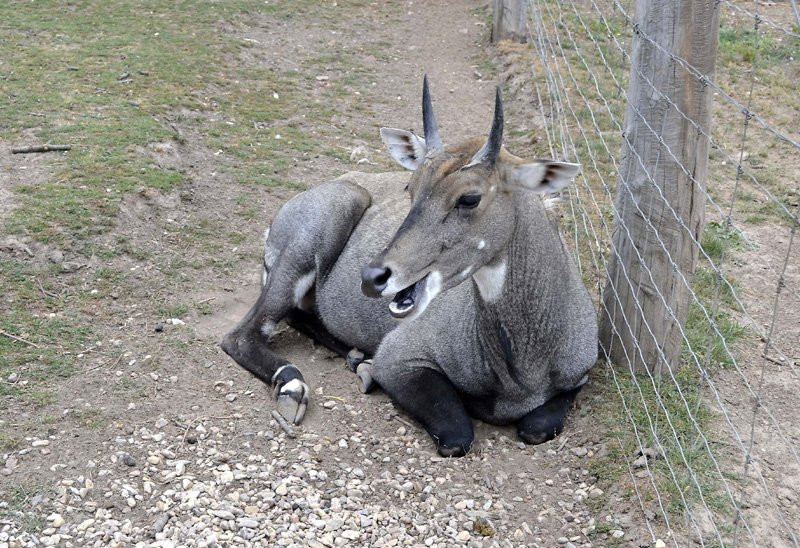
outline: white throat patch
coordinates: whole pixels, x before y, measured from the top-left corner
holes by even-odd
[[[473,274],[473,278],[477,284],[481,297],[487,302],[493,302],[497,300],[502,293],[505,281],[507,268],[505,260],[501,260],[497,265],[487,265],[482,267]]]

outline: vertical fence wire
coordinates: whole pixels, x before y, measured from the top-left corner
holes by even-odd
[[[760,192],[790,224],[789,243],[780,268],[766,267],[778,280],[768,327],[760,325],[753,305],[725,272],[733,252],[731,242],[724,238],[719,255],[711,256],[660,191],[657,196],[687,234],[714,278],[709,304],[693,290],[693,272],[682,272],[672,257],[668,257],[676,277],[689,291],[691,303],[709,335],[699,349],[666,303],[657,278],[645,260],[648,245],[656,245],[669,255],[664,238],[634,201],[634,206],[645,219],[650,236],[633,252],[678,328],[685,347],[684,366],[697,372],[699,383],[695,388],[680,380],[661,351],[664,375],[652,375],[650,366],[638,375],[633,363],[644,358],[640,347],[632,357],[625,351],[625,363],[607,364],[622,410],[628,419],[630,434],[639,448],[655,445],[664,466],[653,468],[645,458],[646,482],[642,485],[628,460],[626,466],[649,532],[654,541],[662,528],[677,547],[681,534],[674,508],[676,496],[681,505],[687,537],[701,545],[735,545],[745,538],[753,545],[759,545],[763,531],[754,531],[749,521],[750,500],[755,488],[787,540],[799,546],[795,526],[778,501],[774,481],[764,475],[761,466],[752,466],[758,413],[763,414],[792,461],[800,467],[800,458],[792,436],[762,398],[770,353],[774,351],[797,381],[800,377],[788,342],[779,340],[775,332],[782,290],[797,298],[797,289],[787,287],[786,279],[798,217],[774,192],[745,161],[751,121],[779,145],[799,149],[800,144],[785,130],[752,109],[757,80],[759,27],[764,26],[792,41],[800,36],[772,19],[759,15],[757,1],[752,12],[726,0],[716,3],[753,19],[753,50],[747,99],[743,102],[677,54],[665,51],[677,70],[684,70],[700,82],[705,93],[714,93],[715,101],[737,110],[743,116],[737,157],[653,85],[651,79],[637,71],[637,76],[708,141],[710,149],[736,168],[733,189],[724,207],[706,189],[705,196],[725,235],[733,232],[750,246],[758,245],[734,221],[737,198],[744,181]],[[624,5],[616,0],[602,6],[595,0],[585,3],[530,0],[531,38],[544,84],[534,83],[537,104],[545,125],[549,153],[585,165],[578,184],[569,191],[567,206],[572,229],[571,240],[582,274],[593,280],[598,292],[608,273],[608,258],[618,254],[611,237],[613,230],[622,230],[629,239],[634,237],[616,212],[613,191],[619,171],[620,148],[610,144],[605,135],[622,129],[621,115],[614,108],[620,99],[629,100],[622,75],[616,74],[609,57],[615,50],[623,69],[632,70],[630,55],[609,20],[612,16],[623,22],[629,37],[633,31],[656,48],[664,48],[638,28]],[[751,379],[752,364],[738,353],[721,326],[723,300],[765,342],[757,383]],[[724,388],[717,385],[712,357],[717,345],[754,404],[748,425],[725,403]],[[663,127],[651,127],[634,104],[632,110],[659,143],[657,166],[662,154],[677,164],[693,185],[701,184],[663,140]],[[620,304],[616,287],[629,286],[637,314],[645,315],[639,291],[623,267],[609,283],[613,298]],[[711,404],[721,415],[714,427],[726,429],[734,445],[724,444],[717,432],[709,432],[708,420],[699,418]],[[648,518],[642,488],[653,492],[658,515],[656,522]],[[645,172],[648,183],[659,189],[654,169],[648,170],[634,148],[627,148]],[[676,408],[689,423],[692,441],[687,443],[674,415]],[[736,448],[745,463],[742,477],[729,473],[736,458]],[[718,509],[720,491],[733,518]],[[647,318],[639,318],[643,330],[654,336]],[[614,229],[605,213],[613,211],[618,224]],[[633,327],[626,317],[620,322],[633,336]],[[606,38],[604,47],[594,34],[598,28]],[[605,172],[599,153],[612,167],[611,173]],[[601,82],[609,83],[617,96],[610,96]],[[669,393],[678,398],[678,406],[665,400]],[[589,249],[588,258],[582,256],[580,249]],[[632,404],[642,416],[637,421]]]

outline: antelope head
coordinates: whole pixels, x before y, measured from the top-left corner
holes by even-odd
[[[502,147],[504,121],[501,94],[497,88],[493,121],[488,138],[476,138],[447,148],[439,135],[426,77],[423,83],[422,105],[424,138],[403,129],[381,128],[381,136],[391,155],[401,166],[413,171],[408,188],[411,195],[411,207],[407,216],[386,248],[362,269],[362,292],[370,297],[392,296],[389,309],[393,317],[409,319],[419,316],[437,295],[463,282],[486,267],[491,271],[514,234],[519,209],[515,205],[516,200],[540,200],[535,194],[556,192],[570,183],[579,170],[579,165],[545,160],[526,161],[513,155]],[[507,265],[499,264],[494,272],[495,277],[504,276]],[[492,300],[500,295],[482,293],[482,298]],[[544,208],[538,207],[533,210],[544,216]]]

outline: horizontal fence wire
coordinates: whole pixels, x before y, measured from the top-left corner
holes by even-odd
[[[654,374],[656,363],[639,370],[633,366],[646,360],[638,344],[633,355],[623,348],[626,363],[606,363],[607,371],[628,426],[614,435],[649,535],[675,545],[770,545],[780,533],[781,542],[799,546],[797,518],[779,497],[782,480],[767,472],[770,459],[782,459],[786,465],[784,481],[793,481],[800,468],[795,425],[787,422],[782,408],[773,409],[767,398],[769,366],[779,366],[784,377],[800,389],[800,373],[793,359],[798,354],[797,339],[780,337],[781,294],[800,304],[796,278],[788,275],[798,220],[796,204],[787,203],[781,186],[766,180],[753,161],[747,161],[753,138],[766,141],[780,153],[797,154],[800,143],[792,134],[797,128],[786,127],[754,108],[761,34],[772,31],[794,46],[800,36],[788,26],[760,13],[756,2],[750,10],[728,0],[717,2],[715,9],[730,11],[730,19],[751,19],[747,30],[736,29],[752,49],[745,93],[706,74],[644,32],[632,15],[634,8],[620,1],[530,0],[530,39],[535,53],[533,86],[546,137],[547,154],[584,165],[577,184],[569,189],[565,206],[568,238],[587,285],[595,288],[602,317],[625,309],[617,289],[628,286],[637,318],[612,318],[612,328],[634,333],[634,322],[654,338],[653,326],[637,296],[641,290],[622,265],[611,278],[609,262],[620,254],[612,239],[616,230],[635,243],[637,237],[616,209],[616,193],[631,193],[628,186],[619,182],[625,110],[639,119],[660,147],[654,168],[643,160],[632,146],[626,148],[657,192],[650,199],[670,213],[699,255],[700,272],[683,272],[664,241],[675,235],[663,235],[634,200],[630,200],[648,227],[647,237],[632,247],[640,266],[679,331],[684,347],[678,368],[659,350],[662,375]],[[737,144],[726,143],[730,136],[706,130],[632,64],[629,49],[634,37],[650,44],[714,96],[714,126],[725,125],[728,132],[739,116]],[[727,179],[733,187],[727,200],[711,184],[698,179],[663,139],[663,127],[652,127],[638,106],[629,102],[627,83],[632,74],[651,88],[653,94],[694,128],[710,144],[709,179]],[[703,235],[694,234],[660,189],[654,173],[661,162],[676,164],[691,184],[703,189],[709,223]],[[771,261],[763,267],[773,281],[769,311],[746,292],[749,281],[730,271],[740,248],[752,250],[764,245]],[[789,239],[785,250],[750,234],[749,228],[738,217],[743,192],[756,192],[775,214],[767,222]],[[690,318],[684,326],[662,291],[665,281],[646,260],[649,245],[665,253],[672,269],[671,278],[688,289],[690,301]],[[768,429],[775,454],[761,455],[754,449],[761,430]],[[644,461],[644,475],[634,473],[633,460],[647,448],[654,449],[660,458]],[[740,352],[741,339],[764,344],[760,354]],[[713,250],[705,238],[709,228],[722,234],[722,244]],[[730,397],[742,397],[750,411],[732,408]],[[620,306],[609,311],[602,291]]]

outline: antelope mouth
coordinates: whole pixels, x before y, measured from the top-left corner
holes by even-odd
[[[389,310],[392,316],[398,319],[402,319],[408,317],[423,301],[422,297],[426,296],[426,288],[429,275],[426,275],[415,283],[397,292],[389,305]]]

